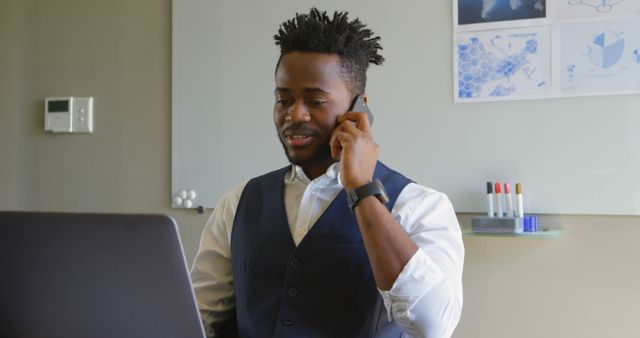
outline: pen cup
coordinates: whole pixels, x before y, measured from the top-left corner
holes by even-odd
[[[522,233],[524,226],[523,218],[515,217],[499,217],[477,216],[472,218],[472,232],[477,233]]]

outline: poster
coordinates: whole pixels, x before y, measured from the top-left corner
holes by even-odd
[[[555,5],[556,13],[555,17],[558,21],[577,20],[606,19],[621,17],[638,15],[640,0],[558,0]]]
[[[588,21],[558,25],[555,30],[554,77],[559,79],[556,91],[556,96],[597,95],[618,94],[640,92],[640,17],[633,17],[612,20]]]
[[[513,100],[588,95],[608,95],[640,92],[640,0],[453,0],[454,26],[453,50],[454,102],[471,102]]]
[[[550,38],[551,32],[548,27],[457,33],[454,39],[454,84],[455,102],[464,102],[508,100],[550,97],[551,93],[551,85]]]
[[[464,31],[485,30],[537,25],[548,23],[547,7],[546,0],[454,0],[454,31]]]

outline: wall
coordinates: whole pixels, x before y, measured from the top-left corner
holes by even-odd
[[[200,230],[207,216],[170,209],[170,203],[171,77],[171,2],[152,0],[0,0],[0,173],[0,209],[21,209],[58,211],[137,212],[167,213],[176,218],[181,226],[187,254],[191,257],[195,254]],[[95,98],[95,132],[90,135],[54,135],[43,132],[43,101],[46,96],[91,96]]]
[[[238,182],[280,165],[285,160],[280,145],[273,141],[272,129],[263,127],[272,123],[273,69],[278,52],[272,38],[278,24],[315,4],[324,10],[347,10],[357,16],[382,37],[384,66],[370,66],[367,76],[368,102],[376,118],[372,130],[382,147],[380,158],[410,177],[447,193],[459,212],[483,212],[484,206],[485,181],[523,182],[525,194],[525,209],[536,213],[575,214],[640,215],[640,136],[638,132],[640,95],[623,95],[467,104],[453,104],[452,1],[403,0],[400,4],[384,0],[274,0],[265,3],[252,0],[182,0],[173,2],[173,103],[172,191],[174,195],[183,189],[199,191],[198,204],[213,208],[220,196]],[[511,47],[487,46],[487,52],[499,54],[501,48],[520,50],[520,42],[514,41]],[[544,67],[527,65],[534,79],[545,73]],[[211,171],[219,172],[226,180],[209,180]],[[252,154],[252,166],[235,154]],[[540,38],[538,53],[546,55],[542,46],[544,39]],[[629,65],[628,71],[640,71],[640,67]],[[238,130],[251,137],[237,137]],[[407,152],[418,155],[407,159]],[[627,37],[627,46],[635,44]]]
[[[640,257],[637,241],[640,231],[640,218],[627,216],[545,216],[541,217],[541,223],[547,226],[566,229],[566,233],[561,238],[521,238],[465,237],[466,259],[463,279],[465,302],[462,319],[454,337],[484,338],[587,337],[638,337],[637,319],[640,314],[640,272],[637,268]],[[460,214],[459,219],[466,227],[470,225],[471,214]]]
[[[170,94],[171,4],[169,0],[0,0],[0,166],[0,210],[29,210],[167,213],[177,219],[189,261],[194,257],[200,232],[207,216],[170,208],[170,149],[171,129]],[[640,255],[635,239],[640,237],[640,217],[564,216],[543,216],[542,223],[565,228],[568,233],[556,239],[465,237],[467,253],[464,277],[465,307],[455,338],[619,337],[637,337],[635,320],[640,312],[640,272],[637,268]],[[91,95],[95,97],[95,132],[91,135],[50,135],[43,132],[43,97],[54,95]],[[467,226],[472,214],[459,214],[461,223]]]

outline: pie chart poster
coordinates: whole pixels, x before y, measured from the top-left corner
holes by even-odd
[[[557,52],[554,56],[559,59],[554,63],[555,79],[559,79],[559,95],[564,96],[634,93],[640,92],[640,17],[631,17],[612,20],[562,24],[556,27],[554,47]]]

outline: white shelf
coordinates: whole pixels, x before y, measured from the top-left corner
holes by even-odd
[[[466,236],[489,237],[526,237],[549,238],[555,238],[560,237],[564,235],[565,231],[561,229],[541,229],[536,232],[510,233],[477,233],[473,232],[469,229],[465,229],[467,230],[463,230],[463,235]]]

